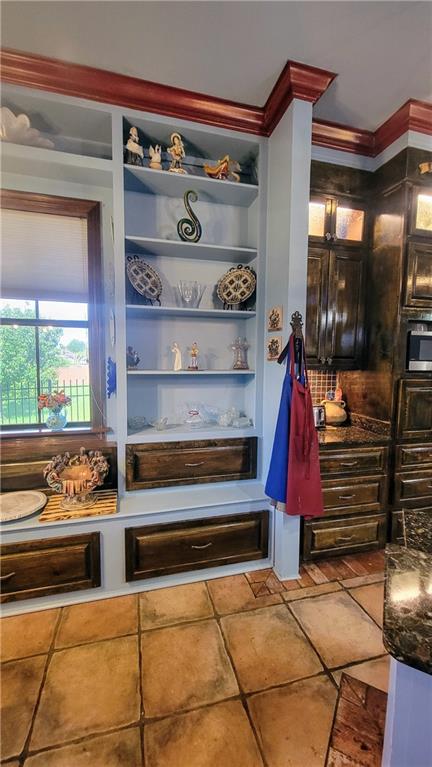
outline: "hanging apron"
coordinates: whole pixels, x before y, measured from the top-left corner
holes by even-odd
[[[285,510],[286,495],[287,489],[288,459],[290,424],[290,416],[292,389],[292,380],[290,370],[290,348],[288,353],[278,416],[276,424],[273,446],[268,475],[265,490],[266,494],[271,498],[274,505],[281,510]]]
[[[290,340],[290,375],[292,382],[290,425],[289,438],[287,483],[286,490],[286,512],[290,515],[301,515],[308,519],[313,517],[320,516],[324,514],[320,471],[318,435],[314,424],[312,400],[308,383],[303,341],[300,365],[300,379],[295,375],[294,364],[294,339],[292,334]]]

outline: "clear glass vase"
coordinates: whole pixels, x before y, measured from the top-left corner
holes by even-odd
[[[50,430],[55,431],[59,431],[65,428],[67,424],[67,416],[62,406],[61,406],[50,409],[49,414],[45,422],[46,427]]]

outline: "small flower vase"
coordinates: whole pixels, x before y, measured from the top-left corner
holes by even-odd
[[[45,422],[47,428],[52,431],[60,431],[64,429],[67,423],[67,417],[62,406],[58,406],[50,409],[49,414]]]

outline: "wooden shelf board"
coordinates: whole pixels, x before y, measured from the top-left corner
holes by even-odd
[[[112,175],[112,160],[73,154],[49,149],[1,142],[2,168],[2,173],[12,173],[45,178],[58,179],[74,183],[111,188],[113,180]]]
[[[256,311],[239,311],[208,308],[207,309],[199,308],[173,307],[144,305],[129,305],[125,307],[130,316],[155,315],[153,316],[162,315],[183,318],[194,318],[199,317],[231,320],[236,319],[247,320],[256,316]]]
[[[258,196],[258,186],[245,183],[212,179],[206,176],[173,174],[166,170],[156,170],[146,167],[140,167],[125,165],[125,186],[126,190],[143,192],[171,197],[182,197],[187,190],[191,188],[198,193],[199,197],[205,201],[243,207],[249,207]]]
[[[131,243],[136,246],[143,252],[149,252],[154,255],[158,256],[219,261],[241,263],[247,263],[257,257],[257,249],[222,245],[218,245],[207,243],[194,243],[184,242],[180,240],[170,240],[130,235],[126,237],[127,243]]]
[[[182,441],[188,441],[202,439],[241,438],[257,436],[257,432],[255,427],[238,428],[228,427],[221,427],[216,424],[208,425],[199,429],[187,429],[182,423],[181,425],[172,427],[159,431],[152,427],[147,427],[140,431],[131,432],[128,436],[126,442],[130,444],[168,442],[181,440]]]
[[[131,376],[142,376],[149,377],[154,376],[158,377],[169,376],[191,376],[195,377],[208,376],[239,376],[243,375],[250,376],[255,376],[255,370],[200,370],[196,371],[188,370],[181,370],[177,371],[171,370],[141,370],[132,369],[127,371],[127,374]]]

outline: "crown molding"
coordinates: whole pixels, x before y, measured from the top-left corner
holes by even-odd
[[[312,126],[312,144],[332,149],[340,150],[368,156],[373,156],[374,146],[374,132],[355,128],[341,124],[314,119]]]
[[[299,63],[289,61],[284,68],[264,107],[243,104],[108,71],[67,62],[60,60],[3,48],[0,53],[1,78],[3,82],[91,100],[203,123],[262,136],[269,136],[294,98],[310,101],[315,103],[330,84],[336,75],[327,71]]]

